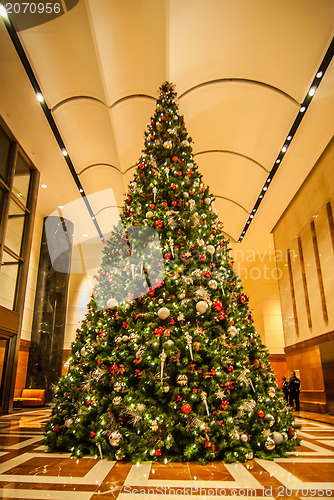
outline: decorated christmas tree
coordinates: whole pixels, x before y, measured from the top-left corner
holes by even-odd
[[[138,462],[147,460],[172,461],[222,459],[227,462],[248,460],[254,456],[271,459],[296,448],[299,443],[294,430],[294,416],[289,413],[269,362],[269,354],[254,328],[247,297],[234,270],[227,243],[213,205],[214,201],[194,162],[191,141],[180,113],[172,84],[164,83],[161,88],[155,112],[145,132],[145,146],[127,194],[121,220],[104,247],[102,263],[98,273],[96,286],[85,318],[77,332],[67,374],[61,378],[55,392],[51,417],[46,428],[45,444],[52,450],[66,450],[79,457],[87,453],[118,460],[124,459]]]

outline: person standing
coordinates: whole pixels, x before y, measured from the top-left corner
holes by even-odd
[[[285,376],[283,376],[282,379],[281,389],[282,389],[284,396],[284,398],[288,403],[289,395],[288,383]]]
[[[289,391],[289,404],[292,409],[293,409],[293,404],[295,401],[295,411],[299,411],[299,403],[300,383],[300,379],[296,377],[295,371],[293,371],[288,383],[287,387]]]

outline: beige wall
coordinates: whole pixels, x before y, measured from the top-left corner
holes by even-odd
[[[68,304],[65,333],[64,349],[69,349],[75,337],[75,333],[81,322],[84,318],[87,311],[87,305],[90,299],[91,293],[92,293],[90,283],[86,274],[71,274],[70,278]]]
[[[244,245],[233,245],[231,254],[235,262],[234,266],[236,273],[240,276],[245,291],[249,297],[249,304],[251,309],[255,327],[271,354],[284,354],[284,342],[280,301],[278,282],[278,274],[276,264],[277,257],[274,248],[273,239],[268,242],[267,248],[258,249],[248,248]]]
[[[296,328],[293,306],[293,298],[287,261],[277,262],[282,277],[279,281],[283,320],[283,326],[286,346],[290,346],[298,342],[304,341],[334,330],[334,265],[333,228],[331,231],[327,204],[334,210],[334,140],[332,140],[315,167],[274,229],[274,236],[276,251],[286,256],[288,248],[291,252],[291,267],[296,309],[298,321],[298,328]],[[314,222],[319,255],[320,269],[317,264],[314,248],[314,240],[310,222]],[[304,261],[305,274],[303,283],[303,269],[298,238],[300,239]],[[319,283],[320,272],[323,280],[323,292]],[[324,311],[325,306],[327,310],[327,320]]]
[[[326,413],[332,404],[333,382],[331,377],[325,377],[321,355],[322,343],[334,340],[334,231],[332,214],[334,209],[334,140],[332,140],[274,229],[273,231],[276,251],[286,256],[290,250],[290,270],[286,259],[277,263],[281,277],[279,281],[288,374],[293,370],[299,370],[301,382],[301,409]]]

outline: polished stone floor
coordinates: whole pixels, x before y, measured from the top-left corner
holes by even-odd
[[[196,499],[246,498],[251,496],[257,500],[269,498],[283,499],[292,498],[296,499],[325,498],[334,497],[334,428],[332,416],[323,422],[315,420],[316,415],[298,414],[296,423],[302,426],[299,432],[302,442],[297,452],[290,455],[286,458],[273,461],[267,461],[256,459],[243,464],[225,464],[219,461],[209,463],[204,467],[192,462],[179,464],[175,463],[159,464],[148,462],[138,466],[129,463],[113,462],[86,457],[79,460],[73,459],[67,453],[48,453],[42,443],[44,425],[48,418],[49,409],[31,410],[0,417],[0,498],[11,499],[93,500],[112,499],[124,500],[134,498],[148,500],[163,498],[183,500],[192,496]]]

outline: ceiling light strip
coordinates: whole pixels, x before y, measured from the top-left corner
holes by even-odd
[[[10,19],[2,2],[0,2],[0,12],[9,35],[24,68],[33,88],[37,98],[43,110],[50,127],[63,155],[68,167],[81,195],[92,220],[95,226],[101,240],[104,241],[104,237],[91,206],[88,200],[82,185],[79,179],[73,164],[68,154],[60,133],[51,112],[46,103],[44,97],[28,59],[20,41],[14,26]]]
[[[241,233],[238,242],[242,241],[269,187],[272,180],[278,169],[280,164],[284,157],[307,110],[311,102],[334,55],[334,38],[333,38],[329,47],[314,78],[310,87],[302,103],[301,103],[299,111],[282,147],[269,174],[257,200]]]

